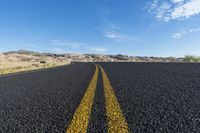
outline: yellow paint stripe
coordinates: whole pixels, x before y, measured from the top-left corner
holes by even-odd
[[[86,133],[89,121],[91,111],[93,103],[96,87],[97,86],[98,72],[99,70],[97,65],[95,65],[96,67],[96,69],[92,79],[86,91],[82,100],[75,113],[71,122],[66,131],[66,133]]]
[[[114,91],[108,78],[104,70],[101,66],[99,66],[101,70],[103,79],[104,89],[105,98],[106,106],[106,112],[108,123],[108,132],[111,133],[128,133],[129,131],[128,125],[125,118],[124,117],[122,112],[120,108],[120,106],[115,95]]]

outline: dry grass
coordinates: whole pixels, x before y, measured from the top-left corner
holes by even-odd
[[[0,54],[0,75],[6,74],[19,72],[33,70],[44,68],[48,68],[62,65],[69,64],[70,62],[69,60],[64,57],[52,57],[44,55],[36,56],[37,55],[25,54],[14,53],[10,54]]]

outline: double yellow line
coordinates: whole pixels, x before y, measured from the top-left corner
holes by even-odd
[[[97,84],[99,69],[100,68],[102,75],[103,79],[104,91],[106,107],[106,112],[108,128],[108,132],[111,133],[127,133],[129,132],[128,125],[125,118],[124,117],[119,104],[116,97],[112,87],[108,78],[103,68],[99,65],[96,65],[95,63],[96,68],[95,72],[85,93],[80,104],[77,109],[66,131],[66,133],[86,133],[92,108],[93,103]]]

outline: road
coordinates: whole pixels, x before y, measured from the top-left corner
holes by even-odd
[[[0,132],[5,133],[22,133],[35,132],[44,133],[49,132],[56,133],[90,132],[92,133],[115,132],[152,133],[158,133],[165,132],[172,133],[176,132],[185,133],[200,133],[200,64],[187,64],[165,63],[98,63],[94,64],[90,63],[78,63],[71,65],[48,69],[13,75],[8,75],[0,78]]]

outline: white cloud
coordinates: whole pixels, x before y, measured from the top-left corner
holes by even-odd
[[[105,37],[109,39],[111,39],[117,41],[135,41],[139,42],[144,41],[138,37],[134,37],[134,36],[123,33],[122,34],[121,28],[118,27],[110,23],[105,26],[103,34],[104,36]]]
[[[125,40],[129,39],[128,38],[128,36],[120,33],[116,31],[105,31],[104,34],[105,37],[111,39],[118,41]]]
[[[173,33],[172,38],[179,39],[177,38],[181,38],[186,35],[190,33],[199,32],[200,32],[200,28],[195,28],[193,29],[189,29],[184,31],[180,31],[175,33]]]
[[[58,54],[63,54],[68,52],[64,49],[60,48],[52,48],[47,51]]]
[[[171,17],[172,19],[183,18],[188,18],[195,15],[200,14],[200,0],[189,0],[191,1],[187,2],[184,4],[175,8],[173,12],[171,13]]]
[[[156,16],[158,19],[162,19],[162,18],[166,21],[169,21],[170,17],[169,16],[165,16],[164,19],[163,16],[167,13],[171,12],[171,5],[169,3],[165,2],[164,3],[163,2],[157,10],[157,12]]]
[[[200,32],[200,28],[195,28],[197,29],[190,29],[187,31],[192,32]]]
[[[107,52],[107,49],[103,47],[93,47],[93,45],[91,44],[83,43],[74,41],[70,41],[62,40],[54,39],[56,40],[51,40],[51,45],[56,47],[51,48],[50,51],[54,53],[59,53],[57,54],[71,52],[71,50],[73,50],[72,52],[75,53],[79,53],[75,51],[85,51],[83,50],[93,53],[103,53]],[[67,52],[66,50],[67,48]]]
[[[159,20],[163,20],[167,22],[169,22],[171,20],[184,19],[200,14],[200,0],[170,0],[172,1],[166,0],[153,0],[152,2],[148,2],[146,7],[148,12],[153,15]]]
[[[110,23],[106,24],[106,25],[104,29],[104,34],[103,32],[104,36],[105,37],[109,39],[112,39],[116,41],[119,41],[127,39],[127,35],[125,35],[120,32],[120,28]]]
[[[184,0],[170,0],[174,3],[177,3],[184,2]]]
[[[178,39],[176,38],[182,38],[182,36],[183,36],[188,33],[185,31],[181,31],[179,32],[173,33],[172,38]]]
[[[103,53],[107,52],[107,49],[102,47],[89,47],[87,48],[93,52]]]
[[[71,48],[76,48],[74,49],[79,48],[84,45],[86,45],[78,42],[71,41],[61,40],[54,39],[56,40],[51,40],[51,44],[55,46],[67,46]]]

